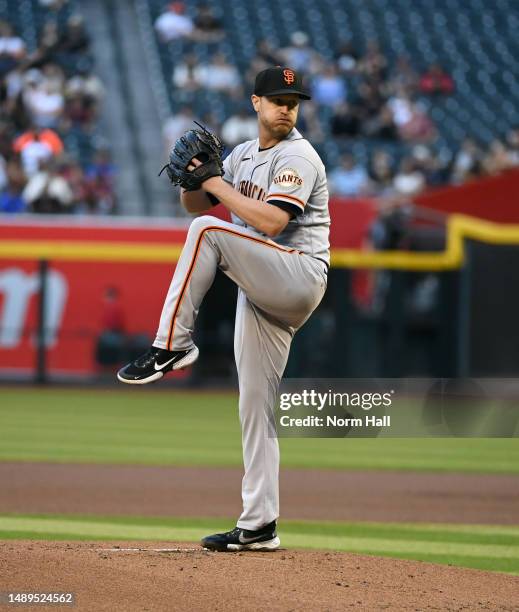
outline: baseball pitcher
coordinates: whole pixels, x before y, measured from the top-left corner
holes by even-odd
[[[203,128],[189,131],[176,142],[165,168],[172,183],[181,186],[181,202],[190,213],[204,213],[220,202],[233,214],[231,223],[206,215],[197,217],[192,222],[164,304],[155,341],[146,353],[120,370],[117,379],[128,384],[146,384],[160,379],[169,371],[190,366],[199,356],[192,337],[198,311],[219,267],[238,287],[234,349],[239,381],[239,413],[242,431],[244,474],[242,485],[243,511],[234,530],[205,537],[201,544],[206,548],[219,551],[244,550],[275,550],[281,544],[275,530],[279,512],[279,450],[274,418],[280,380],[286,365],[293,336],[319,304],[325,291],[329,264],[329,229],[328,192],[324,165],[312,146],[295,127],[300,101],[310,99],[299,74],[290,68],[276,67],[266,69],[257,75],[251,100],[258,119],[258,138],[238,145],[222,163],[222,147],[218,138]]]

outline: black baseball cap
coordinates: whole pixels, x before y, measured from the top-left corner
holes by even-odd
[[[270,96],[284,94],[297,94],[301,100],[310,100],[311,96],[304,88],[301,75],[291,68],[278,66],[265,69],[257,74],[255,81],[254,94],[258,96]]]

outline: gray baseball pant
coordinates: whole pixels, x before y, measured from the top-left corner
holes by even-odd
[[[326,286],[325,266],[322,262],[296,250],[278,245],[250,228],[246,228],[209,216],[200,216],[192,222],[165,301],[154,346],[170,350],[183,350],[193,346],[192,335],[199,308],[213,281],[218,267],[238,285],[234,348],[239,382],[239,412],[242,434],[244,473],[242,484],[243,511],[237,524],[241,529],[256,530],[279,517],[279,446],[275,432],[274,411],[278,396],[279,384],[287,362],[292,338],[322,299]]]

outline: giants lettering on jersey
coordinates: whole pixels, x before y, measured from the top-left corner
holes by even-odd
[[[276,186],[282,187],[302,186],[303,180],[295,169],[291,168],[285,168],[277,174],[273,181]]]
[[[239,192],[246,196],[250,198],[259,200],[264,201],[266,197],[266,192],[262,188],[247,180],[242,180],[239,185]]]

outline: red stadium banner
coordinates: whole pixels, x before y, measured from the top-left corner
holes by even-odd
[[[140,264],[77,262],[60,262],[50,262],[47,279],[47,307],[45,343],[47,350],[47,364],[50,372],[84,374],[94,372],[97,368],[95,359],[96,345],[110,318],[116,316],[121,323],[120,328],[126,335],[143,334],[153,338],[165,293],[175,266],[164,264]],[[38,296],[40,286],[37,262],[9,261],[0,261],[0,292],[1,308],[0,331],[0,369],[11,372],[15,370],[28,372],[34,370],[35,360]],[[108,303],[107,296],[110,292],[117,295],[116,304]]]
[[[102,368],[96,361],[96,349],[102,333],[114,326],[129,339],[137,337],[153,339],[165,294],[175,267],[175,263],[141,263],[137,261],[68,261],[60,259],[52,259],[52,249],[47,265],[45,339],[48,372],[52,374],[89,375]],[[16,259],[0,259],[0,371],[5,375],[28,374],[34,371],[36,360],[36,336],[40,285],[39,262],[29,255],[26,262],[17,254]],[[186,233],[186,225],[163,227],[149,223],[144,227],[141,220],[138,224],[100,223],[79,224],[73,220],[42,219],[30,222],[18,220],[0,225],[0,243],[4,246],[19,243],[50,242],[57,253],[60,245],[74,243],[88,250],[89,245],[111,245],[116,248],[136,246],[151,245],[166,250],[173,246],[182,247]]]

